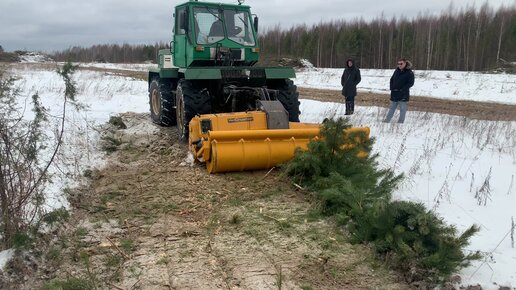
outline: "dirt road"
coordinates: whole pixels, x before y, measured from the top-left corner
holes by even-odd
[[[516,121],[516,105],[509,105],[484,102],[462,101],[455,101],[425,97],[411,96],[409,103],[409,111],[433,112],[466,117],[474,119],[501,121]],[[301,98],[321,101],[338,102],[343,103],[343,98],[339,91],[302,88],[297,87]],[[372,106],[389,107],[389,95],[385,94],[369,93],[359,92],[355,102],[359,106]]]

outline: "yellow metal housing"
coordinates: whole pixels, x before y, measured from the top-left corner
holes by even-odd
[[[196,159],[201,162],[205,162],[209,173],[267,169],[292,159],[297,147],[306,150],[310,140],[320,138],[320,124],[312,124],[289,122],[289,129],[267,129],[267,113],[259,111],[202,115],[194,117],[189,124],[189,146]],[[369,133],[369,128],[349,128],[346,132],[364,132],[368,139]]]

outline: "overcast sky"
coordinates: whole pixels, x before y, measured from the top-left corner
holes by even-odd
[[[173,7],[185,1],[167,0],[150,0],[144,1],[110,0],[0,0],[0,44],[8,51],[21,49],[49,51],[60,50],[76,45],[86,46],[109,43],[153,43],[159,41],[169,42],[171,37]],[[433,0],[429,1],[417,0],[361,0],[357,1],[343,0],[247,0],[246,3],[252,7],[252,12],[260,16],[260,29],[279,24],[286,27],[301,23],[311,24],[334,19],[353,19],[359,17],[369,20],[382,14],[386,17],[399,16],[413,17],[420,13],[438,14],[448,8],[451,2],[455,10],[471,5],[480,6],[485,1],[465,0]],[[516,0],[489,0],[488,3],[493,7],[516,5]],[[212,2],[237,3],[234,0]]]

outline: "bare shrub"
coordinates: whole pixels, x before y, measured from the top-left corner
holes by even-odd
[[[6,75],[5,71],[0,72],[0,226],[1,232],[0,247],[9,248],[13,246],[21,246],[16,243],[29,241],[29,231],[45,214],[43,206],[45,202],[44,188],[50,178],[49,169],[56,159],[63,141],[66,109],[69,102],[74,102],[76,91],[74,83],[71,78],[75,67],[69,63],[57,72],[63,77],[65,84],[65,93],[62,104],[63,116],[53,117],[58,119],[60,124],[55,135],[51,136],[46,134],[45,128],[51,115],[42,105],[38,94],[32,95],[32,110],[35,116],[30,120],[25,119],[22,111],[17,107],[17,101],[20,96],[20,91],[14,87],[14,78]]]
[[[492,171],[492,167],[491,167],[488,174],[485,179],[481,187],[476,192],[475,197],[477,200],[478,205],[486,205],[488,199],[491,200],[491,189],[490,182]]]

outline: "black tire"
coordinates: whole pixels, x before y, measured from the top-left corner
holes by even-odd
[[[151,116],[152,121],[157,124],[163,126],[171,126],[176,125],[175,95],[175,92],[172,87],[172,82],[168,80],[158,79],[153,79],[150,85],[149,92],[149,101]]]
[[[189,123],[192,118],[197,115],[211,113],[211,98],[207,89],[203,89],[196,87],[192,81],[181,79],[178,83],[176,94],[176,108],[177,124],[180,140],[187,141],[189,134]]]
[[[283,84],[278,88],[279,92],[277,98],[283,105],[287,111],[289,115],[289,122],[299,122],[299,117],[300,113],[299,106],[300,105],[299,98],[299,94],[297,91],[297,86],[295,86],[292,80],[286,79]]]

